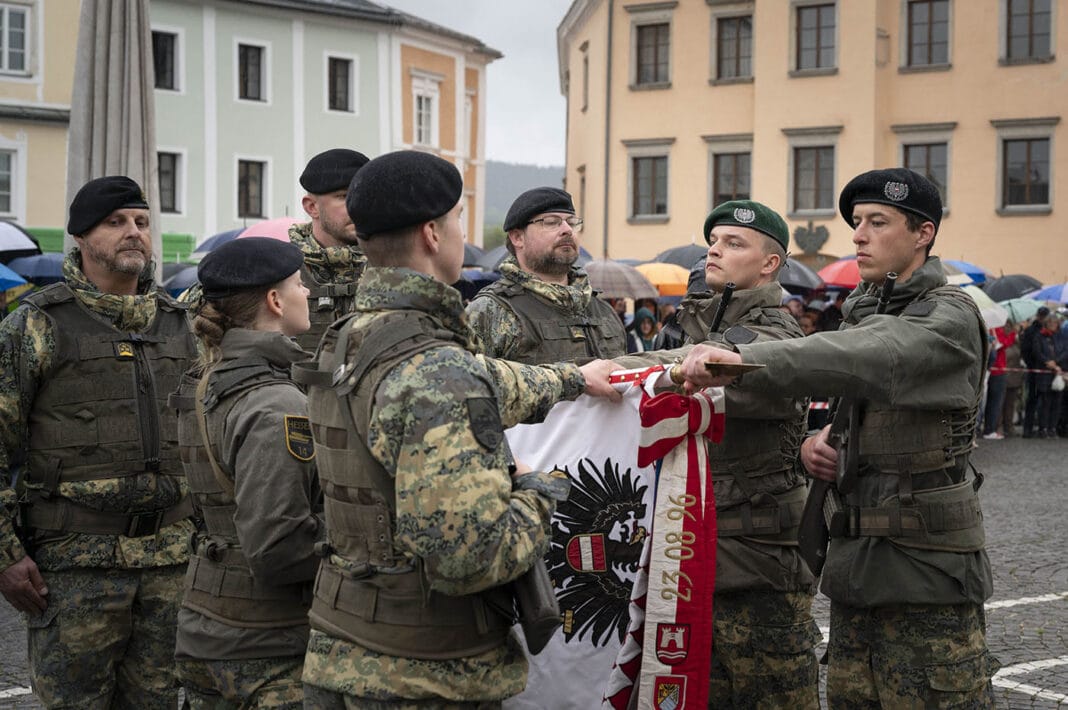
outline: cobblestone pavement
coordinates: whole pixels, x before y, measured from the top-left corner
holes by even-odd
[[[1068,528],[1063,511],[1068,510],[1068,439],[1030,440],[1012,438],[1001,441],[981,440],[972,462],[987,477],[981,493],[985,515],[988,551],[994,568],[995,592],[987,607],[988,645],[1004,666],[994,681],[999,708],[1036,710],[1068,707]],[[0,600],[0,708],[41,708],[28,693],[28,676],[25,658],[25,635],[22,621]],[[816,599],[816,618],[826,634],[829,604],[824,597]]]

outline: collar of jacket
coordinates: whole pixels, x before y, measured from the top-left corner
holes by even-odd
[[[751,289],[742,289],[734,292],[725,312],[718,332],[722,332],[741,319],[744,315],[757,308],[774,308],[780,305],[782,298],[782,288],[776,281]],[[722,294],[715,294],[710,297],[692,298],[684,299],[680,307],[684,309],[693,309],[704,323],[710,325],[722,299]]]
[[[885,312],[890,315],[895,315],[901,311],[910,303],[930,289],[946,285],[947,281],[939,257],[927,257],[926,261],[905,281],[896,284],[888,307]],[[846,323],[854,324],[866,317],[875,313],[878,303],[881,285],[862,281],[847,298],[843,305],[843,318]]]
[[[501,264],[499,269],[504,281],[514,283],[556,306],[573,311],[584,312],[587,308],[593,295],[593,291],[585,272],[574,266],[570,268],[567,286],[546,282],[531,273],[522,270],[514,256],[509,255]]]
[[[270,364],[281,367],[287,367],[293,363],[309,359],[309,354],[299,347],[294,340],[277,331],[264,331],[241,328],[231,328],[224,335],[220,345],[222,356],[220,362],[251,356],[257,356],[266,359]]]
[[[365,312],[388,310],[415,310],[426,314],[440,323],[442,327],[458,335],[465,344],[465,348],[472,352],[477,352],[477,340],[469,326],[462,302],[461,294],[455,289],[428,275],[403,267],[369,267],[359,281],[355,297],[355,310]]]

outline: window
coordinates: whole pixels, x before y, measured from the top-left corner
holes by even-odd
[[[750,153],[722,153],[713,155],[713,181],[712,200],[714,206],[730,200],[750,198]]]
[[[716,22],[716,79],[748,78],[752,76],[752,16],[718,18]]]
[[[439,142],[439,106],[440,84],[444,77],[419,71],[413,69],[412,74],[413,106],[413,141],[415,145],[437,147]]]
[[[949,61],[949,0],[915,0],[908,3],[908,66],[946,65]]]
[[[582,55],[582,97],[581,110],[586,111],[588,107],[589,89],[589,58],[587,50],[583,48]],[[588,48],[588,45],[583,46]]]
[[[266,163],[261,161],[238,160],[238,218],[253,217],[260,218],[264,217],[264,195]]]
[[[793,197],[794,210],[798,212],[809,210],[834,210],[834,149],[832,145],[794,148]]]
[[[796,11],[795,44],[796,50],[795,67],[798,71],[828,69],[836,67],[836,49],[835,40],[836,24],[835,15],[836,9],[834,4],[797,6]]]
[[[177,37],[175,33],[160,31],[152,31],[152,38],[153,60],[154,65],[155,89],[175,90],[179,88],[177,80],[176,68],[177,50]]]
[[[648,25],[637,26],[637,52],[636,85],[664,84],[669,81],[670,23],[660,23]]]
[[[1006,40],[1004,56],[1007,62],[1024,62],[1050,59],[1051,55],[1051,32],[1052,20],[1050,0],[1007,0],[1006,15]]]
[[[26,73],[28,69],[28,43],[29,35],[28,30],[29,8],[14,5],[0,4],[0,72],[19,73]]]
[[[1002,202],[1004,207],[1021,206],[1044,205],[1049,204],[1050,160],[1050,141],[1046,138],[1034,138],[1032,139],[1013,139],[1003,141],[1002,180],[1003,191]]]
[[[586,165],[582,165],[577,168],[577,170],[579,177],[579,216],[584,218],[586,214]],[[578,230],[581,231],[583,227],[581,225]]]
[[[434,101],[434,97],[423,95],[416,95],[416,102],[415,139],[417,144],[424,145],[433,145],[432,133],[433,125]]]
[[[659,157],[640,157],[632,159],[633,187],[632,203],[633,207],[632,216],[653,215],[667,215],[667,156]]]
[[[160,197],[160,212],[165,213],[176,213],[180,211],[178,197],[178,182],[180,162],[180,155],[176,153],[166,152],[157,153]]]
[[[239,90],[238,95],[240,99],[255,101],[266,101],[264,74],[265,67],[264,63],[265,48],[261,46],[256,46],[245,44],[238,44]]]
[[[907,144],[903,145],[903,166],[925,176],[937,186],[944,206],[947,204],[948,144],[943,142],[929,143]]]
[[[328,57],[328,108],[334,111],[353,112],[352,94],[353,66],[353,60],[335,57]]]
[[[0,215],[11,215],[14,211],[14,201],[13,197],[14,181],[14,170],[15,152],[6,150],[0,150]]]

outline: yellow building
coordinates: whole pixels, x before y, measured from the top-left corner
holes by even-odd
[[[1068,280],[1064,210],[1068,208],[1068,146],[1063,139],[1062,115],[1068,112],[1068,69],[1057,51],[1058,39],[1068,38],[1068,12],[1054,0],[816,0],[618,2],[612,0],[575,0],[558,29],[559,71],[568,104],[566,182],[585,218],[584,246],[597,256],[650,258],[664,248],[702,240],[703,219],[717,202],[750,196],[782,212],[795,235],[792,251],[824,252],[839,255],[852,253],[851,231],[835,210],[839,190],[855,174],[878,167],[907,166],[930,176],[942,189],[946,211],[934,251],[946,258],[963,259],[1003,273],[1026,272],[1047,283]]]

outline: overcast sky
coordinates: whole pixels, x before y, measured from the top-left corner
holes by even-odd
[[[573,0],[376,0],[381,3],[475,37],[505,56],[491,63],[487,71],[487,114],[486,151],[489,159],[517,163],[563,166],[565,150],[565,101],[560,89],[556,48],[556,29]]]

